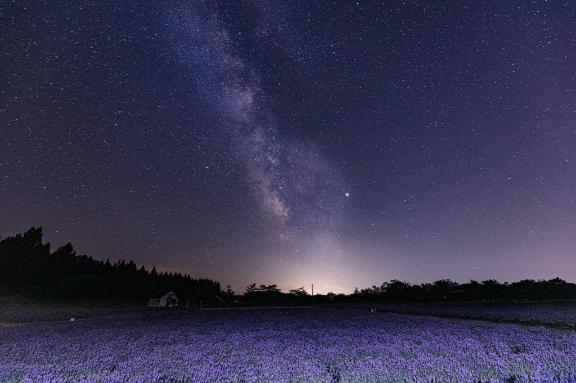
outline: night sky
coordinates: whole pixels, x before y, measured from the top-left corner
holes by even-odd
[[[51,1],[29,0],[0,2],[0,232],[2,237],[41,225],[54,248],[71,240],[78,252],[99,259],[133,259],[139,264],[213,278],[241,292],[249,282],[274,283],[285,289],[314,285],[317,292],[347,292],[395,278],[420,283],[448,277],[457,281],[559,277],[576,282],[576,1],[382,1],[378,2],[312,1],[213,2],[189,1]]]

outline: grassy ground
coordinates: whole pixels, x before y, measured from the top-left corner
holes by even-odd
[[[469,319],[487,321],[499,323],[510,323],[568,329],[576,329],[576,302],[525,302],[519,303],[471,302],[452,303],[426,303],[358,304],[350,306],[359,309],[369,309],[379,312],[398,313],[422,316],[433,316],[458,319]]]
[[[25,323],[43,321],[68,320],[71,318],[82,318],[99,315],[134,312],[146,310],[146,303],[138,302],[101,301],[97,302],[91,301],[68,301],[32,298],[16,295],[0,297],[0,322],[4,325],[15,323]]]

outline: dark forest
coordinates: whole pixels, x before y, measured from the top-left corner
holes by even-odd
[[[549,280],[524,280],[512,283],[490,280],[459,283],[446,279],[431,283],[415,284],[395,280],[367,288],[357,289],[351,294],[329,294],[312,296],[303,288],[293,289],[283,293],[277,285],[250,284],[243,295],[237,297],[230,287],[223,291],[218,282],[204,278],[195,279],[189,275],[180,273],[158,272],[154,267],[149,271],[143,266],[138,267],[134,261],[120,260],[114,263],[97,260],[85,255],[78,255],[70,242],[52,252],[50,243],[44,243],[42,229],[33,227],[24,233],[5,238],[0,241],[0,294],[5,295],[17,294],[35,298],[70,301],[144,301],[150,297],[160,295],[171,290],[179,296],[182,304],[227,305],[268,305],[373,302],[446,302],[479,301],[535,301],[550,300],[555,301],[576,299],[576,285],[557,278]]]

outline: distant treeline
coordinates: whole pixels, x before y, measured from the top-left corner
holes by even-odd
[[[400,302],[426,302],[449,301],[503,301],[544,300],[563,300],[576,299],[576,284],[569,283],[559,278],[547,280],[536,280],[528,279],[510,283],[506,282],[502,283],[495,280],[473,281],[461,284],[447,279],[425,284],[415,285],[396,280],[385,283],[381,285],[356,291],[349,296],[352,300],[365,301]]]
[[[396,280],[392,280],[381,285],[363,289],[357,289],[350,295],[329,293],[312,297],[302,288],[291,290],[287,293],[282,292],[276,285],[261,285],[251,284],[247,289],[242,299],[243,303],[264,305],[269,304],[293,304],[326,303],[354,303],[377,302],[387,303],[406,302],[440,302],[485,301],[514,301],[569,300],[576,299],[576,284],[569,283],[559,278],[548,280],[533,280],[529,279],[511,283],[500,283],[495,280],[477,281],[472,281],[462,284],[446,279],[430,283],[415,285]]]
[[[177,273],[157,272],[154,267],[150,270],[138,266],[132,261],[100,261],[84,255],[77,255],[70,242],[51,253],[50,244],[42,241],[42,229],[33,227],[26,232],[0,240],[0,295],[18,294],[40,298],[71,300],[117,301],[144,301],[150,297],[157,297],[171,290],[179,297],[181,303],[202,303],[208,305],[301,305],[325,303],[402,302],[497,301],[576,300],[576,285],[557,278],[549,280],[533,280],[529,279],[511,283],[502,283],[492,280],[458,283],[447,279],[418,285],[395,280],[368,288],[357,289],[351,294],[320,294],[312,296],[303,288],[282,292],[277,285],[249,285],[244,294],[237,296],[229,285],[226,291],[222,291],[218,282],[208,279],[193,279],[188,275]]]
[[[248,286],[245,293],[241,298],[240,303],[247,305],[305,305],[314,303],[314,297],[307,293],[303,287],[291,290],[287,293],[282,292],[276,284],[268,285],[263,284],[258,286],[254,283],[252,284]],[[323,296],[316,296],[316,302],[319,303],[324,301]]]
[[[220,294],[220,283],[207,279],[193,279],[188,275],[177,273],[157,272],[154,268],[147,270],[142,265],[139,269],[133,261],[127,262],[123,260],[113,263],[106,261],[100,261],[84,255],[77,255],[70,243],[51,252],[49,243],[44,243],[42,237],[42,229],[34,227],[23,233],[0,240],[0,295],[19,294],[36,298],[43,298],[71,300],[118,301],[145,301],[150,297],[159,296],[170,290],[174,291],[183,303],[190,300],[190,304],[202,302],[208,304],[217,300],[216,295]]]

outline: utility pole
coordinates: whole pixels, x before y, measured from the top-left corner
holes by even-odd
[[[313,283],[311,286],[312,290],[311,288],[312,302],[312,306],[314,302],[314,290]]]

